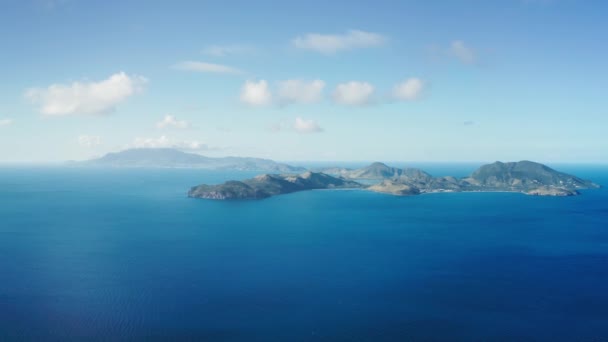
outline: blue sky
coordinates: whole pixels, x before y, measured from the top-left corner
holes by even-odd
[[[602,1],[536,0],[475,1],[285,1],[135,1],[11,0],[0,3],[0,162],[34,162],[89,158],[131,147],[171,147],[212,156],[234,155],[264,157],[280,160],[393,161],[482,161],[530,159],[545,162],[608,162],[607,64],[608,4]]]

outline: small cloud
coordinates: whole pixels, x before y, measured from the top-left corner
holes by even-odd
[[[300,118],[302,117],[297,117],[292,127],[296,132],[304,134],[315,133],[323,132],[323,130],[317,122],[313,120],[307,120]]]
[[[141,137],[135,138],[135,139],[133,143],[133,147],[138,148],[166,148],[171,147],[171,143],[167,137],[163,135],[164,136],[162,136],[158,138],[139,138]]]
[[[454,40],[450,45],[449,54],[459,60],[463,63],[468,64],[474,64],[477,60],[477,56],[475,50],[468,46],[466,46],[464,42],[460,40]]]
[[[322,92],[325,86],[325,82],[321,80],[306,81],[294,79],[279,82],[278,91],[278,96],[282,104],[298,103],[307,104],[319,102],[322,98]]]
[[[354,106],[361,106],[369,104],[372,96],[374,92],[374,87],[370,84],[366,82],[351,81],[346,83],[339,84],[334,91],[332,97],[334,102],[340,104]]]
[[[84,135],[80,135],[78,138],[78,142],[81,146],[89,148],[93,148],[101,144],[101,137],[99,136]]]
[[[409,78],[403,82],[398,84],[394,86],[392,95],[394,99],[398,100],[407,101],[412,101],[418,99],[422,96],[424,89],[424,82],[418,78]]]
[[[218,148],[212,147],[207,144],[203,143],[199,141],[179,141],[181,142],[176,142],[173,146],[173,148],[180,149],[180,150],[199,151],[207,151],[218,150]]]
[[[245,54],[249,54],[253,53],[257,50],[251,46],[243,45],[213,45],[207,47],[202,50],[202,53],[209,56],[220,57],[225,57],[230,55]]]
[[[142,91],[147,81],[144,77],[136,76],[130,76],[122,72],[111,75],[108,79],[97,82],[74,82],[68,85],[62,84],[54,84],[44,88],[30,88],[25,93],[25,97],[32,102],[40,105],[40,112],[45,115],[52,116],[62,116],[84,114],[105,114],[114,111],[117,105],[123,102],[128,98]]]
[[[272,103],[272,95],[266,80],[261,80],[257,82],[253,81],[246,81],[242,88],[240,97],[240,101],[251,106],[264,106],[268,105]]]
[[[243,74],[243,71],[226,65],[194,61],[184,61],[173,65],[173,68],[179,70],[196,72],[207,73],[230,74]]]
[[[312,120],[308,120],[298,117],[293,121],[282,121],[274,124],[269,127],[272,132],[290,131],[294,131],[301,134],[319,133],[325,131],[316,121]]]
[[[477,124],[473,121],[465,121],[464,120],[463,125],[467,126],[471,126]]]
[[[162,121],[157,122],[156,126],[160,129],[167,128],[176,128],[183,129],[190,128],[191,124],[188,122],[184,120],[177,120],[175,116],[171,115],[165,115],[165,116]]]
[[[357,30],[350,30],[343,34],[328,34],[310,33],[303,36],[299,36],[292,40],[292,45],[297,48],[311,50],[326,54],[334,54],[340,51],[362,48],[367,48],[380,46],[386,43],[387,39],[385,36],[379,34]]]
[[[157,138],[135,138],[132,144],[127,147],[134,148],[172,148],[181,150],[196,151],[206,151],[217,150],[217,149],[199,141],[194,140],[192,141],[174,141],[166,136],[164,135]]]
[[[0,127],[12,125],[15,122],[11,119],[0,119]]]

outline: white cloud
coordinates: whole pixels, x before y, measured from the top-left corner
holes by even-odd
[[[199,141],[193,140],[195,141],[182,141],[176,142],[173,146],[174,148],[182,150],[201,151],[205,151],[214,150],[217,148],[213,148],[206,144]]]
[[[334,91],[333,95],[333,99],[335,103],[354,106],[361,106],[370,103],[371,97],[374,91],[374,87],[370,84],[366,82],[351,81],[346,83],[339,84]]]
[[[179,70],[198,72],[207,73],[232,74],[240,74],[244,73],[240,70],[226,65],[194,61],[185,61],[177,63],[172,67]]]
[[[130,76],[122,72],[111,75],[108,79],[97,82],[74,82],[68,85],[60,84],[55,84],[51,85],[46,88],[31,88],[26,91],[25,97],[34,103],[39,104],[41,113],[45,115],[54,116],[60,116],[82,114],[104,114],[114,111],[117,105],[123,102],[129,97],[142,91],[147,81],[145,78],[138,76]]]
[[[393,91],[393,97],[398,100],[409,101],[415,100],[419,98],[422,94],[424,89],[424,82],[418,78],[409,78],[403,82],[398,84],[394,86]]]
[[[100,136],[80,135],[78,139],[79,144],[84,147],[91,148],[95,147],[101,144],[101,138]]]
[[[290,131],[294,131],[301,134],[317,133],[325,131],[316,121],[312,120],[307,120],[300,117],[296,117],[294,121],[283,121],[273,124],[270,128],[271,132]]]
[[[189,128],[191,127],[190,123],[184,120],[177,120],[176,116],[170,115],[165,115],[165,116],[162,121],[157,122],[156,126],[160,129],[173,127],[174,128],[184,129]]]
[[[163,135],[157,139],[155,138],[141,138],[139,137],[135,138],[135,139],[133,143],[133,147],[138,148],[167,148],[171,147],[171,143],[167,137]]]
[[[449,51],[450,55],[454,56],[462,62],[466,64],[471,64],[475,63],[477,59],[476,52],[471,48],[465,45],[464,41],[456,40],[451,43]]]
[[[243,103],[253,106],[263,106],[271,104],[272,100],[272,95],[266,80],[261,80],[257,82],[253,81],[246,81],[242,88],[241,92],[240,99]]]
[[[321,80],[314,80],[309,82],[301,80],[287,80],[279,82],[278,95],[282,103],[301,103],[308,104],[318,102],[322,99],[322,92],[325,86],[325,82]]]
[[[0,119],[0,127],[4,126],[8,126],[12,124],[13,124],[14,121],[11,119]]]
[[[252,53],[256,50],[253,47],[245,45],[214,45],[204,48],[202,51],[203,54],[216,57],[224,57],[229,55],[242,54],[247,54]]]
[[[213,150],[210,146],[206,144],[196,140],[188,141],[174,141],[166,136],[164,135],[157,138],[135,138],[132,144],[127,147],[134,148],[172,148],[182,150],[200,151],[204,151]]]
[[[310,33],[293,39],[292,43],[296,48],[312,50],[325,54],[333,54],[340,51],[361,48],[366,48],[379,46],[384,44],[388,39],[384,36],[379,34],[357,30],[350,30],[343,34],[326,34]]]
[[[323,130],[317,122],[313,120],[306,120],[300,117],[297,117],[293,125],[293,128],[296,132],[305,134],[322,132]]]

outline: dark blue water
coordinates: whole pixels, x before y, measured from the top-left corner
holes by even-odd
[[[608,190],[586,191],[582,196],[569,198],[544,198],[505,193],[436,194],[411,197],[395,197],[361,191],[311,191],[276,197],[261,201],[222,202],[188,199],[184,194],[191,185],[249,176],[246,172],[228,174],[191,170],[87,170],[52,168],[1,168],[0,173],[0,340],[80,340],[84,339],[127,340],[290,341],[608,341]],[[569,166],[566,170],[608,185],[608,168]]]

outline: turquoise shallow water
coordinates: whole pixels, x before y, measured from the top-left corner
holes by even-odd
[[[248,177],[256,173],[185,170],[94,170],[35,167],[0,167],[0,340],[80,340],[84,339],[121,340],[299,341],[317,340],[378,341],[608,341],[608,191],[604,188],[570,198],[544,198],[505,193],[436,194],[411,197],[395,197],[361,191],[309,191],[257,201],[221,202],[189,199],[184,195],[191,185]],[[608,167],[567,166],[561,169],[608,185]],[[465,166],[435,166],[437,172],[469,172]]]

